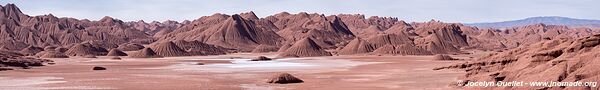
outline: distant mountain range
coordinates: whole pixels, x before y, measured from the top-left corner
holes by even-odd
[[[524,19],[519,20],[507,21],[500,22],[482,23],[466,23],[465,25],[478,27],[479,28],[506,28],[520,26],[543,23],[549,25],[564,25],[572,27],[583,27],[596,28],[600,28],[600,20],[580,19],[570,18],[566,17],[552,16],[544,16],[542,17],[532,17]]]

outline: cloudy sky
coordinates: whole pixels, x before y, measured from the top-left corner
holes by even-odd
[[[175,20],[179,21],[186,20],[191,20],[216,13],[234,14],[243,12],[254,11],[259,17],[263,17],[285,11],[292,13],[304,12],[315,13],[320,13],[328,15],[345,13],[346,14],[364,14],[367,16],[376,16],[397,17],[402,20],[419,22],[434,19],[446,22],[493,22],[519,19],[537,16],[560,16],[585,19],[600,19],[600,0],[1,0],[0,4],[15,3],[25,13],[31,15],[42,15],[50,13],[56,16],[63,17],[73,17],[83,19],[97,20],[105,16],[109,16],[127,21],[134,21],[138,20],[153,21]]]

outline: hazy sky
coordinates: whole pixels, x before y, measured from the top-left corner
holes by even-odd
[[[25,13],[31,15],[42,15],[50,13],[59,17],[72,17],[83,19],[97,20],[105,16],[109,16],[127,21],[141,20],[150,21],[178,20],[176,21],[191,20],[216,13],[234,14],[243,12],[254,11],[259,17],[263,17],[285,11],[292,13],[304,12],[315,13],[320,13],[328,15],[345,13],[348,14],[355,14],[359,13],[368,16],[376,16],[397,17],[402,20],[413,22],[428,21],[432,19],[440,20],[446,22],[490,22],[520,19],[537,16],[561,16],[585,19],[600,19],[600,0],[1,0],[0,4],[15,3]]]

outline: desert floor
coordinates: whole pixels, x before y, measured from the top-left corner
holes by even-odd
[[[332,90],[339,89],[346,90],[367,89],[382,90],[415,89],[459,89],[451,86],[452,82],[456,82],[458,77],[464,73],[459,71],[451,70],[434,71],[433,68],[445,65],[449,65],[456,61],[439,61],[431,60],[432,56],[341,56],[323,57],[291,58],[279,59],[272,61],[247,61],[251,58],[261,55],[275,57],[276,53],[259,54],[238,53],[229,55],[211,56],[173,57],[164,58],[146,59],[123,58],[122,60],[112,60],[107,57],[86,58],[53,59],[57,64],[29,69],[20,69],[0,72],[0,89],[22,90],[49,89],[128,89],[155,90],[206,89],[213,90],[217,89],[232,90],[244,89],[251,90],[310,89]],[[304,83],[288,84],[272,84],[266,83],[267,79],[273,75],[282,72],[287,72],[305,81]],[[91,70],[95,66],[105,66],[108,70],[98,71]],[[454,57],[467,59],[473,56],[463,55]],[[206,65],[195,65],[201,61]]]

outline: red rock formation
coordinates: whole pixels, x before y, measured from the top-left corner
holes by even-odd
[[[188,56],[188,53],[183,49],[182,49],[176,45],[172,42],[171,41],[167,41],[165,42],[161,42],[153,46],[151,46],[152,50],[158,55],[166,57],[179,56]]]
[[[0,51],[0,68],[13,67],[20,67],[26,69],[27,69],[33,66],[44,66],[44,63],[51,62],[52,62],[51,60],[43,59],[39,59],[28,57],[26,57],[20,54],[15,52],[5,51]],[[13,70],[11,69],[2,69],[0,71],[7,70]]]
[[[313,38],[318,41],[328,42],[332,42],[324,45],[320,45],[321,47],[326,48],[334,48],[335,44],[341,42],[351,40],[354,36],[353,34],[339,17],[335,16],[329,16],[327,17],[323,15],[315,14],[308,14],[303,12],[298,14],[294,14],[282,13],[271,16],[264,18],[272,22],[280,29],[277,33],[284,38],[289,41],[296,41],[308,37]]]
[[[330,53],[326,51],[318,45],[310,38],[305,38],[295,43],[290,47],[279,55],[281,57],[307,57],[324,56],[331,56],[331,53]]]
[[[442,54],[437,54],[433,56],[433,60],[459,60],[448,55]]]
[[[422,37],[423,38],[416,39],[415,42],[418,46],[423,47],[432,52],[433,53],[440,54],[455,53],[459,53],[462,47],[466,47],[470,46],[467,40],[467,36],[462,33],[460,26],[463,26],[460,24],[452,24],[444,23],[437,21],[429,21],[431,22],[421,23],[414,23],[415,28],[416,26],[415,33],[418,35]]]
[[[375,50],[374,50],[372,54],[379,55],[432,55],[432,52],[429,51],[425,49],[415,46],[411,44],[407,44],[395,45],[387,44]]]
[[[127,54],[122,51],[118,49],[111,49],[106,56],[127,56]]]
[[[409,38],[409,37],[405,35],[393,34],[381,34],[370,37],[366,40],[374,46],[372,47],[378,48],[385,45],[394,45],[409,44],[413,44],[413,40]]]
[[[279,47],[266,45],[261,45],[257,46],[253,51],[252,49],[252,53],[262,53],[273,52],[277,52],[279,49]]]
[[[409,24],[403,21],[399,21],[401,22],[398,22],[388,29],[384,31],[386,32],[384,33],[393,34],[406,34],[410,36],[416,36],[416,34],[414,32],[414,28]]]
[[[195,20],[190,24],[186,25],[181,28],[176,32],[172,32],[165,36],[163,40],[198,40],[210,44],[212,44],[228,48],[238,49],[244,51],[249,51],[253,49],[257,46],[261,44],[272,45],[276,45],[283,40],[283,39],[272,30],[272,28],[265,28],[265,22],[261,20],[251,19],[246,19],[237,14],[230,16],[228,15],[216,14],[212,16],[203,17],[197,20]]]
[[[103,56],[107,54],[108,52],[107,50],[101,47],[95,46],[89,43],[80,43],[82,44],[77,44],[73,46],[64,53],[70,56],[81,56],[92,55],[96,56],[101,55]]]
[[[472,32],[475,33],[479,33],[478,35],[474,36],[467,36],[467,40],[469,44],[469,47],[466,47],[471,49],[488,50],[500,50],[508,48],[508,46],[504,44],[509,42],[508,41],[503,35],[502,35],[500,31],[488,29],[483,29],[485,30],[480,30],[480,32]]]
[[[470,62],[453,65],[446,67],[437,68],[435,69],[452,68],[457,68],[464,69],[467,73],[462,79],[469,81],[521,81],[528,82],[532,81],[545,82],[577,82],[596,81],[600,80],[597,67],[598,67],[600,58],[598,50],[600,50],[600,35],[593,35],[593,36],[578,38],[565,38],[549,40],[529,45],[530,46],[523,46],[503,52],[489,54]],[[497,87],[495,88],[512,89],[578,89],[591,88],[589,87],[534,87],[527,86],[523,87]]]
[[[346,24],[349,30],[353,32],[353,34],[359,36],[357,37],[367,38],[371,35],[374,35],[381,34],[383,30],[385,30],[389,28],[394,24],[399,22],[397,18],[384,17],[380,17],[374,16],[367,19],[366,19],[364,15],[358,14],[351,15],[349,14],[342,14],[338,15],[335,16],[337,16]]]
[[[383,29],[379,26],[372,25],[368,27],[360,30],[353,31],[355,35],[359,36],[357,37],[367,38],[371,36],[380,34],[384,34]]]
[[[0,28],[0,38],[4,39],[0,45],[5,45],[5,47],[10,47],[16,50],[20,50],[30,45],[41,47],[44,47],[50,45],[66,45],[80,43],[82,42],[95,40],[100,41],[108,41],[102,43],[120,44],[134,39],[143,38],[150,38],[144,32],[133,29],[131,26],[124,25],[122,21],[108,17],[103,18],[99,21],[79,20],[71,18],[58,18],[50,14],[49,15],[35,16],[29,16],[24,14],[13,4],[8,4],[0,8],[0,24],[3,24]],[[25,44],[23,46],[19,44]]]
[[[119,45],[117,48],[123,51],[133,51],[140,50],[146,47],[143,46],[143,45],[131,43],[126,43]]]
[[[189,41],[181,40],[178,40],[174,41],[175,45],[187,51],[188,55],[217,55],[226,54],[228,49],[217,46],[204,43],[203,43],[199,41]]]
[[[284,52],[293,45],[294,42],[289,41],[287,42],[281,46],[277,52]]]
[[[508,48],[515,48],[521,46],[526,46],[537,42],[555,39],[563,38],[580,37],[589,36],[593,34],[598,32],[588,28],[571,28],[563,26],[552,25],[538,24],[534,24],[536,25],[531,25],[519,27],[510,28],[505,30],[487,29],[472,30],[462,30],[467,31],[471,35],[466,37],[470,47],[467,48],[486,50],[500,50]],[[460,28],[464,29],[464,27]]]
[[[21,50],[20,53],[28,56],[32,56],[44,50],[42,49],[44,48],[32,46],[28,46],[28,47]]]
[[[150,35],[157,36],[161,36],[170,32],[182,26],[183,26],[183,24],[176,21],[166,20],[168,21],[160,22],[155,21],[148,23],[144,22],[146,21],[140,20],[139,21],[133,22],[128,22],[124,23],[126,24],[133,27],[137,30],[139,30],[145,32]]]
[[[175,44],[189,55],[215,55],[238,51],[247,52],[257,49],[270,51],[276,49],[272,47],[280,47],[279,52],[284,52],[290,47],[292,43],[304,38],[309,38],[320,47],[324,49],[341,49],[353,39],[357,37],[365,38],[375,49],[385,45],[400,46],[406,44],[416,46],[434,54],[455,54],[469,49],[490,50],[502,50],[530,44],[540,41],[562,38],[588,36],[592,33],[599,33],[593,29],[581,28],[571,28],[560,26],[539,24],[502,30],[492,29],[480,29],[456,23],[446,23],[435,21],[420,23],[414,22],[409,24],[396,18],[375,16],[367,18],[363,15],[357,14],[345,14],[326,16],[322,14],[311,14],[305,13],[291,14],[284,12],[262,18],[257,17],[254,12],[250,12],[232,15],[216,14],[209,16],[204,16],[196,20],[179,22],[173,21],[159,22],[155,21],[148,23],[144,21],[126,22],[107,16],[97,21],[83,20],[71,18],[58,18],[52,14],[37,16],[29,16],[24,14],[13,4],[8,4],[0,7],[0,50],[17,51],[22,50],[29,46],[41,47],[52,46],[59,46],[66,48],[81,43],[89,43],[93,46],[108,49],[118,48],[123,51],[131,51],[143,49],[142,45],[147,44],[155,45],[161,42],[182,40],[193,42],[188,45]],[[261,45],[274,46],[269,48],[257,47]],[[200,47],[190,47],[193,45],[200,45]]]
[[[365,40],[364,40],[360,38],[355,38],[355,39],[351,41],[342,49],[338,51],[338,54],[343,55],[359,54],[372,52],[372,51],[376,49],[373,45]]]
[[[55,51],[44,51],[37,53],[36,56],[42,58],[69,58],[69,56],[61,52]]]
[[[159,55],[150,48],[145,48],[141,50],[133,53],[128,55],[130,56],[128,57],[137,58],[161,58],[163,57]]]
[[[553,39],[564,38],[575,37],[573,36],[567,36],[566,32],[567,33],[571,31],[570,30],[569,28],[565,26],[548,25],[542,24],[534,24],[536,25],[531,25],[520,27],[513,28],[505,30],[506,36],[506,38],[510,40],[507,44],[508,46],[513,47],[517,47],[523,45],[527,45],[535,43],[540,41]]]

